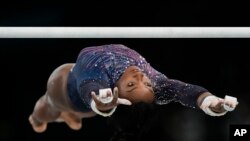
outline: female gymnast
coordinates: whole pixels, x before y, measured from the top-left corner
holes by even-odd
[[[114,113],[119,104],[130,105],[143,102],[144,103],[155,103],[159,105],[166,104],[172,101],[179,102],[183,105],[193,108],[201,109],[207,114],[213,116],[223,116],[227,111],[231,111],[236,107],[238,103],[236,98],[228,96],[224,99],[217,97],[201,86],[185,83],[178,80],[170,79],[150,66],[150,64],[137,52],[123,45],[112,44],[108,45],[84,48],[80,53],[75,64],[73,63],[62,65],[55,69],[49,78],[47,84],[47,91],[36,103],[33,112],[29,117],[29,121],[35,131],[40,133],[45,131],[49,122],[65,122],[71,129],[78,130],[82,127],[81,118],[87,118],[95,116],[95,115],[110,116]]]

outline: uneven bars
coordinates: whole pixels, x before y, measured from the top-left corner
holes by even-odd
[[[0,27],[0,38],[250,38],[250,27]]]

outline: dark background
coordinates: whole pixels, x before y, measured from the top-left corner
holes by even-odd
[[[80,1],[82,2],[71,0],[72,1],[61,0],[59,1],[55,0],[51,1],[47,0],[39,1],[24,0],[5,3],[1,3],[0,8],[0,26],[218,26],[222,27],[229,26],[249,26],[250,22],[248,19],[250,10],[247,3],[241,0],[236,1],[224,0],[194,0],[190,1],[180,0],[161,0],[147,1],[143,0],[135,1],[124,0],[116,1],[98,1],[94,0],[86,2],[87,1]]]
[[[46,86],[46,82],[50,74],[55,68],[64,63],[74,62],[80,50],[85,47],[99,45],[115,43],[123,44],[137,51],[143,55],[153,67],[170,77],[205,87],[212,93],[221,97],[228,95],[236,96],[240,104],[236,110],[222,117],[215,118],[205,115],[202,111],[191,109],[184,107],[177,103],[172,103],[161,107],[157,110],[151,127],[148,132],[139,137],[138,140],[152,140],[196,141],[202,140],[205,141],[218,139],[223,140],[228,140],[229,128],[229,124],[249,124],[249,95],[248,91],[250,78],[249,75],[250,70],[249,63],[250,58],[248,53],[249,39],[0,39],[1,46],[0,50],[1,64],[1,79],[2,83],[1,88],[1,103],[0,136],[0,140],[17,140],[21,139],[37,141],[42,140],[48,140],[52,138],[63,140],[109,140],[115,131],[113,126],[109,125],[106,119],[98,116],[90,119],[83,119],[83,128],[79,131],[70,130],[64,123],[55,123],[49,124],[46,132],[42,134],[34,133],[28,122],[28,116],[32,112],[34,105],[38,98],[44,94]],[[134,140],[137,140],[136,134]]]
[[[70,130],[64,123],[50,123],[46,132],[42,134],[34,133],[28,122],[28,117],[31,113],[38,98],[44,94],[48,77],[55,68],[64,63],[75,61],[80,50],[85,47],[98,45],[119,43],[134,49],[143,55],[153,67],[170,77],[205,87],[212,93],[221,97],[228,95],[236,96],[240,103],[236,110],[222,117],[216,118],[205,115],[202,111],[186,108],[174,102],[157,108],[152,116],[152,123],[146,133],[132,135],[133,140],[203,141],[214,140],[229,140],[229,124],[250,124],[249,97],[248,89],[250,77],[249,54],[249,39],[223,39],[218,39],[0,39],[1,89],[0,141],[19,140],[41,141],[54,139],[59,140],[109,140],[117,130],[104,118],[98,116],[90,119],[83,119],[83,128],[79,131]],[[221,27],[236,26],[250,26],[248,15],[249,11],[248,4],[241,2],[201,0],[188,1],[174,0],[149,2],[145,1],[130,2],[126,1],[108,2],[94,1],[90,2],[58,1],[37,1],[24,0],[16,2],[0,3],[0,26],[176,26],[217,26]]]

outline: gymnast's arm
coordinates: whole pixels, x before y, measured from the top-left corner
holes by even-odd
[[[185,106],[193,108],[199,108],[198,101],[197,101],[199,98],[200,102],[207,96],[212,94],[208,92],[208,90],[204,88],[197,85],[189,84],[178,80],[172,79],[167,78],[165,75],[161,74],[159,74],[155,85],[156,85],[155,88],[156,102],[160,104],[168,103],[168,102],[173,101],[178,102]],[[200,99],[199,96],[202,96]]]
[[[221,116],[225,115],[228,111],[233,111],[236,107],[238,104],[237,98],[229,96],[227,96],[223,99],[211,94],[209,91],[202,87],[201,86],[185,83],[178,80],[170,79],[168,78],[164,75],[160,73],[159,72],[157,76],[156,74],[156,88],[155,86],[156,103],[161,104],[165,104],[171,101],[175,101],[181,103],[182,105],[203,110],[205,113],[211,116]]]
[[[76,111],[87,112],[92,111],[99,115],[106,117],[112,115],[114,111],[115,111],[118,104],[131,105],[131,102],[128,100],[120,98],[118,98],[118,88],[116,87],[114,88],[113,93],[113,95],[111,91],[106,91],[106,95],[104,96],[103,94],[101,97],[99,93],[98,95],[98,90],[100,93],[100,90],[104,89],[108,89],[109,87],[108,85],[104,85],[107,83],[102,82],[98,82],[90,80],[86,81],[84,81],[78,86],[78,90],[77,90],[73,87],[76,85],[76,81],[72,81],[71,85],[69,85],[69,92],[70,90],[69,97],[74,104],[73,104]],[[109,101],[104,102],[101,100],[106,98],[108,98],[112,99],[109,103]]]

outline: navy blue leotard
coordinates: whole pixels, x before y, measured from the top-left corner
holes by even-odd
[[[104,88],[114,88],[116,83],[124,72],[129,66],[136,66],[140,68],[148,77],[151,81],[153,87],[155,98],[156,104],[166,104],[172,101],[180,102],[182,104],[189,107],[198,108],[196,103],[198,96],[202,93],[207,91],[206,89],[197,85],[190,84],[182,82],[178,80],[170,79],[163,74],[153,68],[140,54],[133,50],[123,45],[114,44],[99,46],[83,48],[78,57],[75,65],[70,73],[69,73],[67,86],[68,92],[69,97],[73,105],[77,111],[87,112],[91,111],[90,102],[91,104],[91,91],[95,91],[98,95],[98,90]]]

